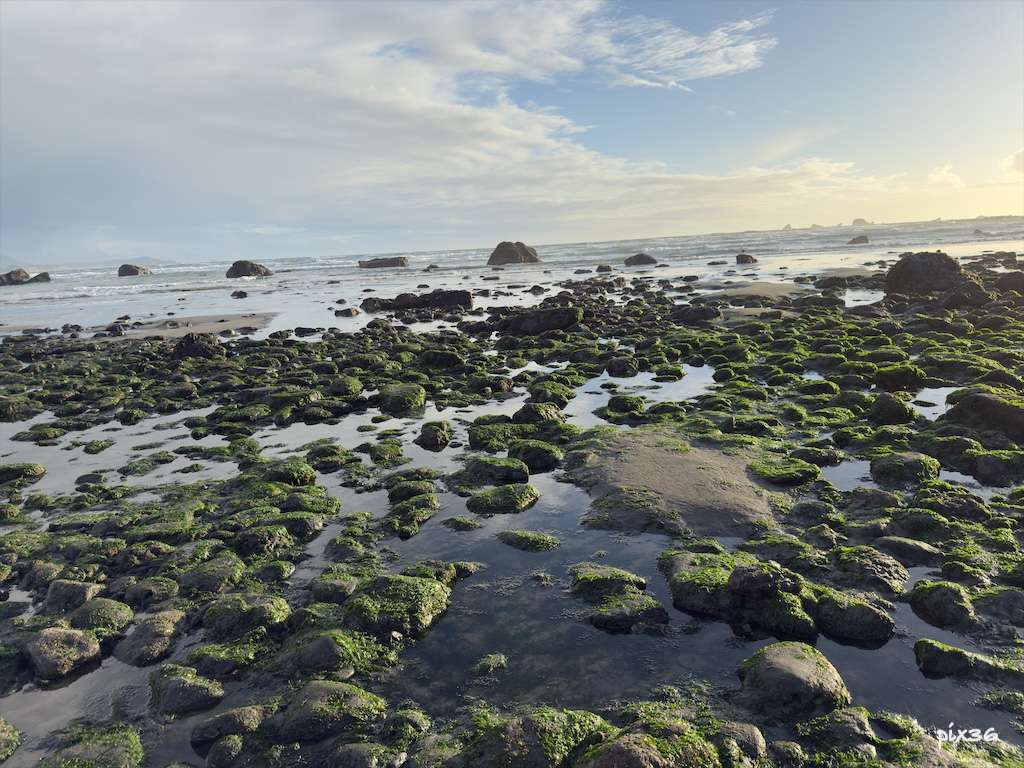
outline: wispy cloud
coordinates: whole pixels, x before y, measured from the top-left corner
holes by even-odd
[[[771,14],[762,14],[752,18],[722,25],[703,35],[693,34],[665,20],[636,15],[623,18],[600,15],[588,20],[583,48],[607,74],[612,85],[691,89],[684,83],[700,79],[748,72],[763,65],[766,54],[776,46],[777,40],[761,31],[771,20]]]
[[[1000,166],[1004,172],[1016,174],[1024,174],[1024,149],[1021,149],[1003,159]]]
[[[953,171],[952,166],[947,164],[936,168],[929,174],[928,179],[932,184],[947,186],[958,189],[966,186],[964,181],[961,176]]]

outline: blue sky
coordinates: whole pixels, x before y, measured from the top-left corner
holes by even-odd
[[[1024,4],[1017,2],[616,3],[587,0],[580,2],[177,3],[8,2],[0,3],[0,266],[141,258],[192,259],[483,247],[508,237],[543,243],[834,223],[859,217],[885,221],[1024,212]]]

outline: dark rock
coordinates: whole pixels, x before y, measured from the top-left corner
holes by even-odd
[[[263,277],[272,275],[273,273],[270,269],[260,264],[246,260],[238,260],[233,263],[226,273],[226,278],[257,277]]]
[[[236,290],[231,293],[231,298],[238,299],[247,298],[248,294],[246,291],[240,290]]]
[[[0,286],[8,286],[44,282],[49,282],[51,279],[48,272],[42,272],[32,276],[24,269],[19,268],[0,275]]]
[[[567,306],[536,309],[523,311],[504,319],[499,326],[499,331],[512,335],[535,335],[553,330],[563,330],[578,324],[582,319],[582,309]]]
[[[497,245],[487,261],[488,266],[498,266],[508,264],[539,263],[540,260],[535,249],[520,242],[503,241]]]
[[[743,253],[738,253],[735,258],[737,264],[752,264],[757,263],[758,260],[753,256],[749,254]]]
[[[868,244],[870,239],[865,235],[858,235],[853,238],[847,242],[847,245],[859,245]]]
[[[360,268],[368,269],[381,268],[396,268],[408,266],[408,258],[403,256],[396,256],[392,257],[379,257],[367,260],[360,260],[358,264]]]
[[[137,276],[151,274],[150,270],[141,266],[130,264],[122,264],[118,270],[118,277],[122,277]]]
[[[890,268],[886,275],[885,284],[886,293],[893,294],[918,295],[951,290],[957,287],[965,278],[959,263],[945,253],[939,252],[925,252],[911,253],[901,254],[900,260]]]
[[[721,317],[722,313],[718,308],[710,305],[684,305],[673,310],[671,317],[676,322],[688,325],[706,323]]]
[[[417,309],[440,309],[445,310],[472,309],[473,303],[471,292],[464,290],[439,290],[430,293],[418,294],[406,293],[400,294],[393,299],[370,297],[364,300],[360,306],[365,312],[395,311]]]
[[[1019,293],[1024,293],[1024,272],[1020,271],[1006,272],[995,279],[994,284],[996,289],[1002,292],[1006,292],[1015,291]]]
[[[635,266],[652,265],[658,263],[656,259],[645,253],[638,253],[627,258],[626,258],[624,262],[626,266]]]
[[[223,357],[225,353],[224,348],[212,334],[202,334],[188,333],[180,338],[175,345],[171,355],[173,359],[179,360],[190,357],[205,358]]]
[[[981,392],[977,392],[961,397],[939,420],[1002,433],[1013,440],[1024,440],[1024,407],[1012,402],[1005,400],[994,394]]]

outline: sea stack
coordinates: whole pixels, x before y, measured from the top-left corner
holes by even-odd
[[[137,276],[151,274],[150,270],[141,266],[130,264],[122,264],[118,270],[118,277],[124,277]]]
[[[265,277],[274,274],[271,270],[265,266],[248,260],[240,260],[233,263],[226,273],[226,278],[257,277]]]
[[[520,242],[503,241],[496,246],[486,263],[490,266],[497,266],[509,264],[540,263],[540,260],[535,249]]]

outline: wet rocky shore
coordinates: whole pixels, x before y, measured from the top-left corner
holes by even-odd
[[[999,251],[956,260],[940,253],[912,253],[862,271],[813,275],[787,285],[757,283],[703,291],[700,278],[608,267],[541,283],[367,298],[360,311],[374,318],[356,331],[313,327],[271,331],[266,338],[187,333],[176,338],[9,334],[0,346],[0,760],[11,766],[330,766],[338,768],[624,768],[778,766],[1022,766],[1024,737],[1024,275],[1016,254]],[[491,304],[505,291],[540,299],[528,306]],[[847,301],[857,291],[873,295],[869,304]]]

